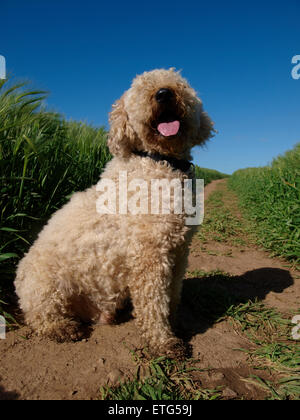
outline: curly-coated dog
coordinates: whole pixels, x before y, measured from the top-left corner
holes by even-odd
[[[114,105],[110,116],[109,149],[114,157],[107,165],[97,186],[73,195],[69,203],[55,213],[19,265],[15,282],[16,292],[27,323],[38,333],[61,341],[79,339],[82,333],[80,320],[102,323],[113,323],[118,312],[130,295],[138,329],[148,343],[150,350],[157,354],[179,356],[184,353],[184,344],[176,337],[172,328],[174,316],[180,299],[183,278],[187,264],[188,246],[193,229],[185,225],[185,215],[172,211],[168,214],[131,214],[117,208],[114,214],[100,214],[95,205],[100,196],[101,184],[108,179],[115,182],[117,194],[125,193],[120,187],[120,173],[127,174],[127,182],[141,179],[147,182],[154,179],[183,180],[188,178],[190,151],[193,146],[203,144],[213,133],[213,123],[203,109],[202,102],[184,78],[173,69],[150,71],[136,77],[130,88]]]

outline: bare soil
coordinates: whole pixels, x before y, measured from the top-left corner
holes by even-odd
[[[0,400],[11,399],[33,400],[50,399],[68,400],[87,399],[96,399],[100,397],[99,389],[101,385],[114,384],[120,379],[131,378],[137,370],[130,350],[142,349],[143,344],[133,318],[114,326],[95,326],[88,338],[76,343],[57,343],[35,336],[29,328],[24,326],[14,331],[8,332],[5,340],[0,340]],[[253,246],[234,247],[225,243],[213,242],[206,245],[215,253],[201,252],[201,242],[195,237],[191,247],[188,271],[203,270],[207,272],[214,270],[221,270],[234,276],[227,291],[244,300],[256,298],[284,313],[299,309],[300,295],[300,273],[289,269],[286,262],[269,256],[267,252],[260,250]],[[253,371],[247,360],[247,354],[236,349],[247,348],[251,345],[247,338],[237,333],[232,324],[225,320],[217,323],[197,319],[189,310],[188,302],[183,302],[180,311],[180,325],[181,333],[191,344],[193,357],[199,360],[198,367],[208,370],[204,372],[193,372],[193,379],[202,386],[211,389],[217,386],[223,386],[223,398],[228,399],[236,398],[255,399],[264,398],[264,391],[245,381]],[[188,273],[184,285],[184,291],[196,284],[204,290],[208,287],[208,280],[204,278],[189,278]],[[206,199],[213,191],[222,180],[211,183],[205,188]],[[210,289],[219,288],[218,280],[213,284],[209,284]]]

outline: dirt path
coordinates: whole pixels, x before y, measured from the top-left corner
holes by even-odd
[[[93,399],[99,397],[99,387],[109,382],[114,383],[119,377],[127,379],[137,370],[129,349],[141,348],[142,344],[133,319],[117,326],[96,326],[89,338],[80,342],[59,344],[32,335],[27,327],[23,327],[16,331],[8,333],[6,340],[0,340],[0,399]],[[207,272],[221,270],[234,276],[228,287],[230,291],[241,299],[257,299],[284,312],[292,308],[299,309],[300,295],[300,287],[299,272],[288,270],[286,262],[270,258],[267,253],[252,247],[237,247],[217,242],[207,244],[216,252],[202,252],[200,240],[195,237],[191,249],[188,271],[203,270]],[[263,392],[254,386],[244,381],[252,372],[245,353],[236,351],[237,348],[249,348],[249,340],[236,332],[234,327],[227,321],[215,323],[202,319],[196,319],[194,314],[189,311],[188,305],[184,300],[181,309],[180,325],[184,336],[188,336],[193,349],[193,357],[200,359],[200,367],[210,369],[198,379],[204,387],[224,386],[229,397],[240,396],[250,399],[263,397]],[[197,284],[197,288],[204,291],[219,289],[218,277],[211,282],[206,278],[187,275],[184,288],[186,292]],[[222,181],[216,181],[206,187],[206,198],[213,192]]]

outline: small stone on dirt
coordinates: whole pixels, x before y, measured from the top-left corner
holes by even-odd
[[[225,398],[230,398],[232,399],[237,397],[237,394],[232,390],[228,387],[227,387],[223,390],[222,395]]]
[[[122,379],[123,375],[123,373],[118,369],[114,369],[107,375],[107,379],[111,384],[115,385]]]
[[[223,380],[225,376],[224,375],[222,372],[213,372],[212,374],[211,372],[210,379],[213,381],[219,381]]]

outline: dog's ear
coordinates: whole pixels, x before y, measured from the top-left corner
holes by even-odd
[[[216,131],[214,128],[214,123],[208,115],[203,109],[203,104],[200,98],[196,96],[195,101],[195,123],[194,134],[192,137],[192,147],[196,145],[202,145],[213,136]]]
[[[110,128],[108,139],[108,145],[110,152],[114,155],[125,157],[129,155],[134,148],[134,144],[136,137],[136,135],[128,120],[128,116],[125,109],[124,102],[124,96],[115,102],[109,118]]]
[[[202,144],[204,143],[212,137],[216,131],[214,128],[214,124],[213,122],[206,112],[204,112],[201,108],[200,119],[200,126],[198,132],[198,144]]]

